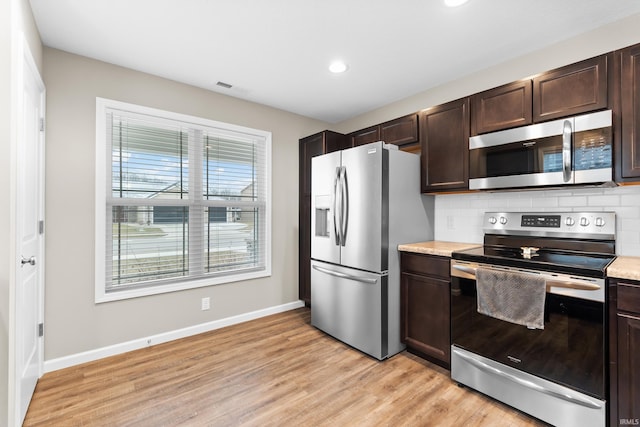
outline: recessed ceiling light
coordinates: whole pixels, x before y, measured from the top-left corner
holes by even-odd
[[[449,7],[455,7],[460,6],[468,1],[469,0],[444,0],[445,5]]]
[[[344,62],[340,61],[335,61],[330,64],[329,69],[332,73],[342,73],[346,71],[348,67],[347,66]]]

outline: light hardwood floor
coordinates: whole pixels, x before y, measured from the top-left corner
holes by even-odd
[[[392,426],[541,426],[545,424],[469,389],[459,387],[450,380],[449,372],[407,352],[403,352],[383,362],[379,362],[339,342],[311,326],[309,309],[303,308],[46,374],[39,383],[23,426]]]

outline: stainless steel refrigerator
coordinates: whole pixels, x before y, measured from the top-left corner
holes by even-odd
[[[312,158],[311,267],[311,324],[353,347],[381,360],[404,350],[400,337],[400,271],[397,244],[433,240],[433,197],[420,195],[420,159],[418,155],[397,150],[397,146],[376,142]]]

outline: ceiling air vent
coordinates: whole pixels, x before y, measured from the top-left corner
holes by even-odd
[[[226,89],[228,89],[232,88],[232,85],[221,81],[219,81],[215,84],[218,86],[222,87]]]

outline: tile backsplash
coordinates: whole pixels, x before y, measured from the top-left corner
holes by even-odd
[[[640,185],[610,188],[574,188],[547,190],[487,192],[439,195],[435,195],[435,240],[474,243],[483,243],[482,221],[484,213],[488,211],[520,211],[543,212],[566,211],[616,211],[616,251],[618,255],[631,256],[640,256]]]

